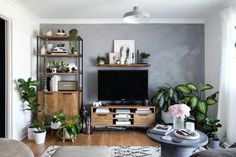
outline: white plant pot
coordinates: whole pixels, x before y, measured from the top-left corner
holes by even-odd
[[[63,130],[64,134],[64,138],[67,139],[72,139],[69,134],[67,130],[64,128]]]
[[[61,123],[59,122],[57,122],[53,123],[55,122],[51,122],[51,128],[54,129],[58,129],[60,127]]]
[[[162,120],[166,123],[173,123],[173,119],[172,115],[168,112],[166,112],[162,111],[161,116],[162,116]]]
[[[34,132],[35,143],[37,144],[41,144],[45,143],[46,133],[46,131],[42,133],[38,133]]]
[[[30,127],[29,125],[28,130],[28,140],[34,140],[34,131],[36,131],[36,128]]]

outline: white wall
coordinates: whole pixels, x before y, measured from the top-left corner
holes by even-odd
[[[29,122],[30,115],[26,111],[22,111],[22,103],[20,100],[19,93],[17,87],[16,80],[19,78],[27,78],[31,76],[35,77],[36,67],[33,63],[36,62],[35,57],[33,54],[36,46],[36,38],[35,38],[38,33],[39,29],[39,22],[29,14],[27,14],[24,10],[7,0],[0,0],[0,15],[5,17],[11,20],[12,25],[11,38],[12,43],[11,50],[12,48],[11,60],[12,64],[11,71],[11,80],[9,80],[12,85],[11,89],[9,89],[11,94],[11,105],[10,103],[12,109],[11,116],[12,120],[12,124],[11,126],[12,130],[9,137],[15,139],[20,140],[25,136],[26,132],[26,127]]]
[[[205,83],[208,83],[214,86],[214,90],[217,91],[219,90],[220,67],[221,61],[221,54],[220,37],[221,33],[220,24],[219,10],[214,10],[216,11],[211,12],[206,19],[205,28]],[[217,105],[213,105],[215,106],[210,106],[208,111],[210,115],[216,118],[217,109]],[[206,95],[208,94],[210,93],[206,93]]]

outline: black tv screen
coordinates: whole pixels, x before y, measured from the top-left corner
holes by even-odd
[[[135,101],[148,99],[148,70],[98,70],[98,100],[101,101],[117,101],[122,100]]]

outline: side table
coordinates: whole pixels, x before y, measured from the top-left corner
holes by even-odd
[[[183,141],[179,143],[174,142],[171,140],[164,140],[160,137],[162,137],[162,135],[154,134],[149,132],[149,129],[147,132],[147,136],[156,142],[160,143],[161,145],[161,156],[164,157],[189,157],[192,153],[195,148],[203,146],[207,144],[208,143],[208,139],[207,135],[200,131],[196,131],[199,133],[200,133],[200,138],[195,140],[188,140],[179,138],[174,135],[174,131],[173,131],[167,135],[171,137],[172,138],[177,138]]]

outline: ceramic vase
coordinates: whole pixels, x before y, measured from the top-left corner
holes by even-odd
[[[184,117],[173,117],[173,125],[174,129],[184,129]]]

